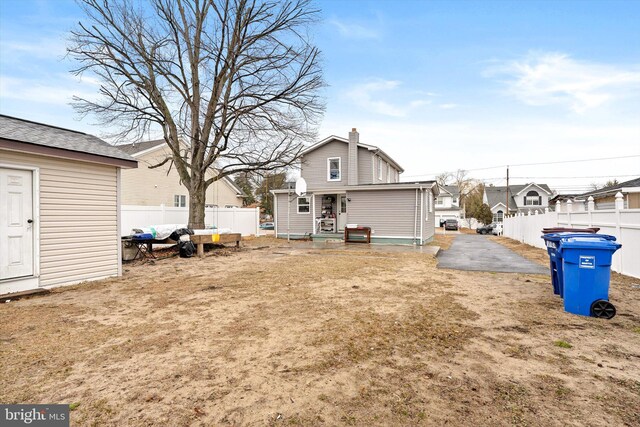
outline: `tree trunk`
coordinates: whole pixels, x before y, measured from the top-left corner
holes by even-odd
[[[189,189],[189,221],[188,228],[193,229],[205,229],[205,211],[206,191],[206,187],[203,180],[199,179],[195,176],[192,176],[191,185]]]

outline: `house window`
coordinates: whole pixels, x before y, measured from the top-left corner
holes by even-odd
[[[540,206],[542,201],[541,199],[542,199],[536,191],[529,191],[525,197],[524,200],[526,206]]]
[[[452,198],[452,203],[455,204],[459,203],[458,202],[458,199],[455,197]]]
[[[327,158],[327,181],[341,181],[341,158],[337,157],[338,158]]]
[[[310,198],[308,197],[301,197],[297,198],[297,210],[298,214],[309,214],[310,212]]]
[[[378,180],[382,180],[382,161],[381,157],[378,157],[378,162],[377,160],[378,166]]]
[[[387,168],[387,173],[386,182],[389,183],[391,182],[391,169],[389,164],[387,163],[386,162]]]
[[[504,214],[502,210],[500,210],[493,214],[493,222],[498,223],[504,222],[503,221]]]
[[[437,197],[436,201],[436,205],[443,205],[444,203],[444,198],[442,197]]]
[[[174,195],[174,207],[186,207],[186,195]]]

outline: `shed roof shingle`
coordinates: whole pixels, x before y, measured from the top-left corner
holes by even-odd
[[[133,157],[116,147],[111,145],[95,136],[76,131],[53,126],[4,115],[0,115],[0,138],[13,141],[55,148],[70,151],[86,153],[104,157],[132,161],[136,161]]]

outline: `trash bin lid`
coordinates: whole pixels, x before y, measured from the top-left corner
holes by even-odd
[[[615,251],[621,247],[622,245],[609,239],[604,238],[600,238],[580,236],[574,237],[561,238],[559,248],[560,250],[567,249],[577,249],[581,248],[586,249],[605,249]]]
[[[584,233],[560,232],[558,233],[545,234],[540,237],[547,241],[559,242],[561,239],[574,238],[603,239],[612,241],[616,241],[616,236],[602,234]]]

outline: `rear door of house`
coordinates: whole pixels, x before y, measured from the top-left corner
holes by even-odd
[[[0,280],[10,279],[19,277],[32,276],[34,272],[33,265],[33,196],[32,171],[0,168]]]
[[[338,231],[344,231],[347,221],[347,195],[339,195],[338,211],[338,215],[337,226]]]

